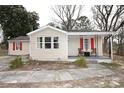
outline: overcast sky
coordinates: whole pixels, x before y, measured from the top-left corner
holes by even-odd
[[[22,5],[29,11],[36,11],[39,15],[40,19],[39,20],[40,26],[46,25],[47,23],[51,22],[53,18],[57,18],[57,16],[55,16],[51,9],[50,10],[51,5],[76,5],[74,4],[79,5],[85,5],[83,9],[82,15],[83,15],[87,16],[90,20],[92,19],[92,15],[91,6],[96,5],[102,5],[106,4],[109,5],[116,4],[114,5],[118,4],[122,4],[120,5],[124,4],[123,0],[0,0],[0,4],[3,5]]]
[[[53,21],[54,18],[58,18],[51,9],[52,5],[41,5],[43,6],[39,5],[24,5],[25,8],[29,11],[36,11],[39,15],[40,19],[39,20],[40,26],[43,26],[52,21]],[[83,5],[83,10],[81,15],[84,15],[90,18],[89,19],[93,18],[92,17],[91,5],[85,5],[84,7]]]

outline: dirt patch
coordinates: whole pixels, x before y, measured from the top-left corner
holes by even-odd
[[[13,70],[20,71],[26,71],[30,70],[34,71],[47,70],[55,70],[68,69],[75,69],[82,68],[77,66],[76,67],[75,63],[61,62],[28,62],[30,63],[26,63],[23,67],[15,69]]]
[[[0,56],[7,56],[8,55],[8,51],[0,48]]]
[[[101,64],[107,67],[107,68],[114,69],[119,67],[120,66],[122,65],[116,62],[111,63],[107,63],[101,62],[103,63],[99,63]]]

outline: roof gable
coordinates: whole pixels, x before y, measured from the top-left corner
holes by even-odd
[[[28,33],[26,34],[29,35],[42,31],[47,28],[49,28],[56,31],[61,32],[66,34],[67,32],[63,30],[50,26],[46,26],[42,27],[38,29]]]

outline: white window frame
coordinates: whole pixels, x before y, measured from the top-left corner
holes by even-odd
[[[37,37],[37,48],[38,48],[42,49],[43,47],[43,37]],[[40,41],[40,38],[42,38],[42,41]],[[41,46],[42,43],[42,48]]]
[[[59,37],[57,36],[55,37],[53,37],[53,49],[58,49],[59,49]],[[56,42],[55,43],[54,38],[58,38],[58,41]],[[56,48],[54,46],[54,44],[58,44],[58,47]]]
[[[48,36],[46,37],[45,36],[44,39],[44,48],[47,49],[52,49],[52,44],[53,46],[52,41],[52,37]],[[46,38],[49,37],[47,38],[51,38],[51,42],[48,42],[45,41],[45,38]],[[46,44],[48,43],[49,44],[50,43],[51,45],[51,47],[50,48],[46,48]]]

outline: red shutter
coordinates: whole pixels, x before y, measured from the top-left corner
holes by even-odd
[[[91,49],[94,49],[94,38],[91,38]]]
[[[13,42],[13,50],[15,50],[15,46],[16,48],[15,43],[15,42]]]
[[[22,41],[20,41],[20,50],[22,50]]]
[[[80,48],[83,49],[83,38],[80,38]]]

